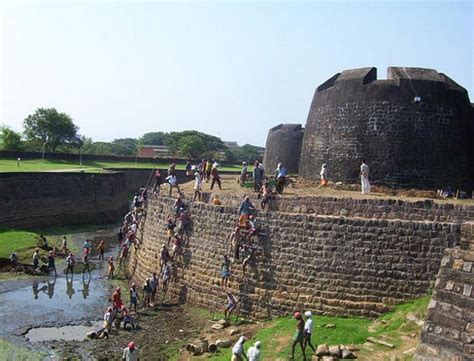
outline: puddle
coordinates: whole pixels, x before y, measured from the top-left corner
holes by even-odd
[[[37,342],[55,340],[80,340],[84,338],[86,333],[92,330],[90,326],[57,326],[85,324],[92,320],[101,319],[111,293],[108,281],[105,276],[107,269],[107,262],[99,262],[98,257],[95,253],[90,261],[95,265],[90,277],[88,274],[82,275],[82,267],[78,265],[78,273],[71,277],[66,278],[62,271],[63,263],[58,266],[58,277],[35,277],[15,283],[0,293],[0,338],[9,338],[13,336],[23,334],[26,330],[31,329],[26,335],[26,339],[32,342]],[[108,248],[105,254],[115,255],[118,249],[114,227],[110,225],[107,229],[94,232],[66,234],[69,241],[75,243],[81,250],[83,241],[87,238],[94,239],[103,238]]]
[[[25,336],[29,342],[34,343],[40,342],[55,341],[82,341],[86,339],[86,335],[88,332],[100,330],[101,326],[101,322],[99,321],[90,326],[85,326],[79,325],[75,326],[53,327],[44,327],[36,328],[29,330]]]

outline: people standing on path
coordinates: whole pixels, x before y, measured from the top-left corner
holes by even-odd
[[[150,278],[151,282],[151,291],[152,289],[151,296],[151,300],[154,304],[157,291],[159,284],[159,280],[155,271]]]
[[[304,344],[305,350],[308,344],[313,351],[313,353],[315,352],[315,348],[312,344],[311,340],[313,325],[312,315],[311,311],[306,311],[304,314],[306,318],[305,324],[304,327]]]
[[[176,188],[178,192],[179,195],[181,191],[178,182],[177,177],[175,173],[170,173],[165,179],[169,185],[169,197],[171,197],[173,188]]]
[[[143,307],[150,307],[151,303],[151,295],[152,291],[151,282],[149,278],[147,278],[144,283],[143,288],[144,298]]]
[[[138,292],[136,288],[136,284],[132,282],[131,287],[129,292],[130,298],[130,310],[134,309],[135,313],[137,313],[137,306],[139,298],[138,296]]]
[[[206,173],[206,182],[209,182],[211,174],[211,173],[213,162],[212,160],[208,159],[206,163],[205,171]]]
[[[326,163],[324,163],[321,168],[320,175],[320,187],[326,187],[328,184],[327,172],[327,168]]]
[[[276,171],[276,179],[277,183],[276,187],[276,191],[279,195],[283,193],[286,181],[287,170],[286,169],[281,162],[279,162]]]
[[[301,348],[304,359],[305,361],[306,359],[305,353],[304,338],[304,329],[305,323],[300,312],[294,312],[294,317],[297,321],[297,327],[296,331],[294,335],[292,347],[292,355],[291,359],[294,359],[295,347],[299,344]]]
[[[247,162],[242,162],[242,167],[239,179],[239,183],[241,187],[244,186],[245,181],[247,180],[248,176],[247,172],[248,172]]]
[[[92,246],[92,245],[91,241],[88,239],[86,239],[83,245],[83,254],[86,255],[86,254],[90,254]]]
[[[199,172],[195,172],[194,174],[195,178],[194,187],[193,186],[194,190],[193,202],[197,200],[196,199],[199,201],[201,201],[201,196],[202,196],[201,192],[202,188],[202,178]]]
[[[139,359],[139,353],[138,349],[133,341],[132,340],[124,350],[123,352],[122,361],[138,361]]]
[[[371,189],[371,187],[369,181],[369,167],[366,163],[365,159],[364,159],[361,164],[360,168],[361,186],[361,190],[362,194],[366,194],[370,193]]]
[[[212,180],[210,189],[212,190],[215,183],[217,183],[218,186],[220,190],[222,190],[221,183],[221,179],[218,171],[217,166],[213,166],[211,170],[211,172]]]
[[[254,161],[254,168],[252,172],[252,175],[254,184],[254,188],[255,192],[259,192],[261,188],[264,176],[264,172],[263,168],[258,161]]]
[[[65,255],[66,255],[70,252],[68,252],[67,241],[66,236],[63,236],[62,242],[61,253]]]

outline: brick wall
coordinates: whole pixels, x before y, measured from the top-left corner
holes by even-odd
[[[474,222],[462,225],[462,239],[460,247],[445,250],[441,263],[441,267],[436,282],[435,290],[431,301],[428,307],[427,320],[421,338],[421,342],[417,348],[414,360],[421,361],[448,361],[474,360]]]
[[[39,227],[58,226],[74,224],[114,222],[121,217],[126,210],[128,200],[125,175],[121,173],[92,174],[88,173],[41,173],[37,172],[31,173],[23,172],[19,173],[0,173],[0,226],[17,227]]]
[[[425,294],[434,282],[444,249],[459,244],[460,225],[454,223],[395,219],[375,219],[363,217],[363,209],[357,210],[358,202],[353,203],[351,216],[329,215],[331,209],[338,210],[338,200],[334,199],[332,208],[327,205],[332,203],[329,197],[318,210],[321,215],[275,211],[260,212],[258,216],[259,228],[262,233],[257,243],[262,249],[262,256],[250,266],[249,276],[243,277],[240,264],[234,264],[230,285],[242,300],[244,309],[254,316],[261,318],[288,313],[298,308],[312,309],[316,312],[330,314],[374,317],[388,310],[388,305],[403,302]],[[193,224],[186,267],[177,269],[177,281],[171,291],[181,300],[207,307],[211,301],[224,305],[226,296],[215,284],[219,279],[220,263],[229,246],[227,240],[237,216],[238,197],[224,198],[224,202],[232,206],[214,206],[202,203],[193,203],[188,207]],[[171,211],[173,200],[166,198],[155,198],[151,201],[144,231],[142,247],[132,255],[128,270],[134,278],[141,281],[158,268],[160,248],[165,238],[164,231],[165,220]],[[403,203],[398,208],[411,207]],[[374,212],[379,212],[374,204]]]

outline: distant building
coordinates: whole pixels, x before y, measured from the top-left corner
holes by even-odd
[[[137,155],[138,157],[143,158],[167,158],[172,157],[172,155],[170,151],[168,146],[162,145],[144,145],[138,150]]]

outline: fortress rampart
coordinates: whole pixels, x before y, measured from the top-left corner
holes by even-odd
[[[123,216],[127,209],[128,197],[125,173],[70,173],[48,172],[41,173],[33,172],[20,172],[18,173],[0,173],[0,226],[31,228],[68,225],[73,224],[98,224],[108,222],[114,222]]]
[[[299,171],[299,175],[305,179],[318,180],[321,164],[327,163],[329,178],[335,181],[358,182],[360,160],[365,158],[371,169],[371,179],[377,183],[392,186],[427,188],[453,186],[471,191],[474,185],[474,149],[472,141],[474,137],[474,115],[467,91],[447,76],[432,69],[397,67],[389,67],[386,81],[377,79],[376,67],[347,70],[335,75],[317,88],[309,112],[305,128]]]
[[[425,294],[434,283],[444,250],[459,244],[461,223],[474,209],[452,205],[451,211],[458,216],[456,222],[440,207],[418,202],[393,202],[391,212],[386,212],[380,203],[371,204],[348,199],[347,216],[340,216],[340,199],[320,197],[316,214],[307,210],[316,203],[300,199],[300,208],[286,208],[284,199],[280,201],[281,211],[276,203],[271,211],[259,212],[258,219],[260,235],[257,242],[262,254],[250,266],[246,278],[242,272],[242,264],[233,263],[230,285],[242,302],[242,310],[252,317],[263,318],[290,313],[296,309],[310,309],[317,313],[374,317],[388,310],[390,305],[406,301]],[[228,237],[238,216],[236,206],[240,197],[223,197],[224,206],[215,206],[204,203],[191,203],[188,208],[192,223],[189,241],[189,250],[184,267],[177,268],[170,292],[180,301],[207,307],[213,305],[224,306],[226,296],[216,284],[220,278],[220,268],[223,256],[229,249]],[[140,249],[133,251],[128,267],[131,276],[140,283],[153,272],[159,269],[160,250],[165,238],[165,222],[172,209],[173,200],[165,197],[153,197],[150,202]],[[413,220],[409,217],[397,218],[409,214],[409,208],[420,214],[432,211],[436,213],[427,221]],[[437,217],[445,217],[446,221],[433,221]],[[372,218],[373,214],[385,215],[378,218]]]
[[[270,129],[267,137],[263,162],[266,174],[270,175],[274,174],[278,163],[282,162],[290,174],[291,173],[298,173],[302,142],[303,140],[304,130],[300,124],[281,124]]]

